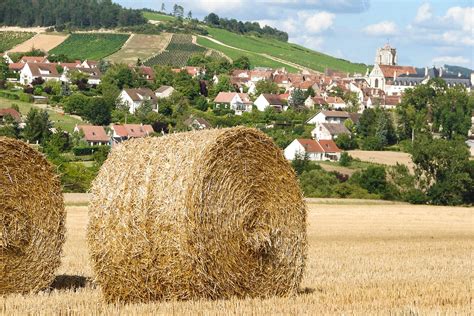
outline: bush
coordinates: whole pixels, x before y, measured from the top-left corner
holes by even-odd
[[[74,155],[78,156],[91,155],[93,154],[97,151],[101,151],[101,147],[104,147],[102,146],[77,146],[79,147],[74,147],[72,150],[74,154]]]
[[[12,100],[18,100],[21,98],[16,94],[5,91],[0,91],[0,97],[6,98]]]
[[[347,134],[340,134],[335,141],[336,144],[340,149],[345,150],[350,150],[355,149],[358,147],[357,142],[351,135]]]
[[[339,162],[340,165],[343,166],[350,166],[352,161],[352,158],[347,152],[343,152],[341,155]]]
[[[19,95],[19,101],[29,103],[33,102],[33,98],[30,94],[22,93],[20,94]]]

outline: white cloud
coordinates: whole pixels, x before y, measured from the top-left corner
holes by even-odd
[[[323,51],[324,37],[319,36],[299,35],[301,36],[296,36],[291,38],[291,41],[302,46],[318,51]]]
[[[382,22],[366,26],[363,30],[367,35],[374,36],[386,36],[395,35],[398,33],[396,24],[394,22],[390,21],[382,21]]]
[[[298,12],[298,16],[300,21],[304,21],[305,30],[313,34],[317,34],[329,29],[333,25],[335,17],[334,14],[322,11],[323,12],[316,12],[312,13],[303,11],[302,12]]]
[[[460,65],[469,64],[470,62],[470,60],[469,59],[462,56],[440,56],[432,59],[432,63],[438,65],[450,64],[453,65]]]
[[[417,14],[415,18],[415,22],[419,23],[422,22],[429,20],[432,16],[432,14],[431,5],[428,3],[423,3],[418,9]]]
[[[466,8],[458,7],[450,7],[442,19],[448,23],[452,23],[459,26],[463,30],[471,33],[474,37],[474,7],[464,7]]]

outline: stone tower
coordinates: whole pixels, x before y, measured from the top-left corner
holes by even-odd
[[[384,45],[384,47],[377,49],[376,57],[375,59],[375,63],[381,65],[397,65],[397,53],[395,48],[392,48],[388,43]]]

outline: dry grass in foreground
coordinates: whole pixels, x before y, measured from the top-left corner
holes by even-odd
[[[441,313],[466,315],[472,313],[471,299],[472,257],[474,237],[473,228],[474,208],[468,208],[414,206],[399,204],[364,205],[359,203],[350,205],[312,203],[310,207],[308,232],[310,244],[306,275],[303,282],[301,294],[296,297],[281,298],[216,301],[171,302],[133,305],[108,305],[102,302],[99,289],[94,286],[90,279],[92,275],[85,240],[85,230],[87,223],[87,206],[69,206],[67,224],[68,232],[63,261],[53,291],[24,296],[16,295],[0,298],[0,313],[12,315],[37,314],[131,314],[135,315],[152,314],[189,314],[193,315],[234,314],[365,314],[428,314]],[[77,203],[79,197],[70,196],[68,200],[75,198]]]

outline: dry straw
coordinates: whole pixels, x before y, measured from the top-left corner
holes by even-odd
[[[298,290],[304,269],[307,248],[306,231],[306,207],[294,173],[280,151],[266,135],[254,129],[240,127],[236,128],[176,134],[163,137],[132,140],[115,149],[104,165],[93,185],[88,238],[96,278],[107,301],[144,302],[155,300],[224,299],[232,297],[263,297],[294,294]]]
[[[56,270],[60,264],[60,259],[65,231],[65,213],[60,183],[51,166],[41,154],[26,144],[17,140],[0,137],[0,295],[12,293],[26,293],[40,290],[49,286],[54,279]]]

